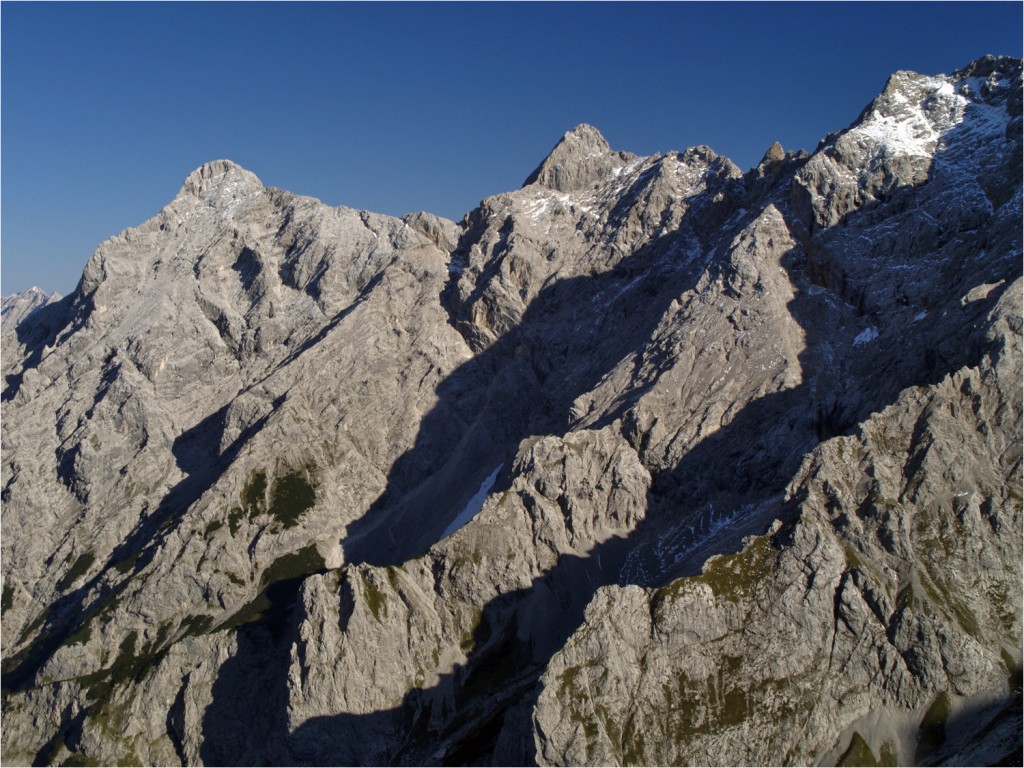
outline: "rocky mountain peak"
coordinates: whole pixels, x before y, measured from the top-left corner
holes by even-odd
[[[15,329],[22,321],[38,309],[61,299],[61,295],[57,293],[50,294],[34,286],[26,290],[3,297],[0,301],[0,321],[2,321],[2,330],[4,334]]]
[[[556,148],[566,145],[579,146],[589,150],[596,150],[610,152],[611,148],[606,139],[596,127],[586,123],[582,123],[565,133]]]
[[[785,152],[780,142],[775,141],[766,152],[761,161],[761,164],[768,164],[780,162],[785,158]]]
[[[968,77],[987,77],[995,73],[1000,73],[1005,76],[1012,76],[1021,72],[1021,60],[1007,56],[995,56],[988,54],[973,61],[962,69],[954,71],[953,77],[957,78]]]
[[[586,188],[611,171],[636,158],[631,154],[613,151],[604,137],[595,127],[584,123],[565,133],[543,162],[527,179],[523,186],[537,184],[561,192],[579,191]]]
[[[264,188],[262,183],[256,175],[230,160],[220,159],[203,164],[187,176],[177,197],[191,196],[212,202],[226,194],[233,195],[256,192]]]

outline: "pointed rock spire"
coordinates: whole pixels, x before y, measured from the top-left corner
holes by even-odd
[[[636,158],[628,153],[613,151],[601,133],[591,125],[582,124],[565,133],[544,161],[525,181],[524,186],[536,184],[562,192],[572,191],[586,188],[605,175]]]
[[[761,161],[760,165],[772,164],[780,162],[785,159],[786,154],[780,142],[779,141],[775,141],[766,152]]]

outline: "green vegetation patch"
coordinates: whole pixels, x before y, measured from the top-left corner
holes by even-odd
[[[368,607],[377,622],[383,624],[382,618],[387,616],[386,596],[364,573],[360,574],[364,586],[363,593]]]
[[[273,519],[277,529],[295,527],[303,514],[315,504],[316,497],[315,490],[309,479],[312,475],[313,468],[310,464],[300,469],[288,472],[274,481],[269,494],[270,502],[268,507],[267,502],[269,484],[266,472],[261,470],[256,471],[244,487],[241,494],[241,507],[235,507],[229,512],[228,519],[229,528],[233,536],[238,532],[243,515],[252,521],[263,514],[269,514]],[[217,529],[211,524],[207,530],[207,534]]]
[[[241,507],[234,507],[229,511],[228,518],[229,531],[232,537],[236,536],[240,528],[241,521],[245,514]]]
[[[266,501],[267,477],[264,471],[260,470],[255,472],[251,479],[246,484],[243,488],[241,496],[241,500],[243,507],[249,512],[250,518],[264,511],[266,507]]]
[[[1010,481],[1007,486],[1007,497],[1014,502],[1016,507],[1020,508],[1024,502],[1024,495],[1022,495],[1022,490],[1019,486],[1019,482],[1017,483]]]
[[[848,543],[844,543],[843,545],[846,562],[849,569],[862,569],[862,563],[856,550]]]
[[[622,757],[623,764],[627,766],[640,766],[649,764],[653,762],[647,754],[643,730],[637,726],[631,721],[623,738]]]
[[[12,585],[6,584],[3,589],[2,594],[2,600],[0,600],[0,608],[4,613],[13,607],[14,590]]]
[[[98,759],[89,756],[83,753],[73,753],[61,763],[61,766],[70,767],[77,767],[101,766],[105,764]]]
[[[866,741],[859,732],[854,732],[847,748],[837,762],[837,766],[878,766],[882,764],[875,756],[870,747]]]
[[[150,668],[156,664],[164,653],[164,644],[169,636],[171,628],[171,624],[162,624],[159,628],[155,639],[149,643],[140,645],[138,634],[134,630],[128,633],[119,645],[117,656],[109,667],[79,678],[81,684],[94,704],[90,709],[94,720],[113,736],[121,735],[121,713],[113,709],[110,699],[113,689],[121,685],[140,681]]]
[[[134,677],[137,670],[139,658],[134,654],[138,638],[137,632],[133,630],[122,641],[119,647],[118,656],[109,670],[112,686],[128,681]]]
[[[771,575],[776,553],[766,537],[757,537],[751,544],[738,554],[716,558],[709,563],[701,575],[692,578],[696,581],[708,584],[717,596],[733,602],[738,602],[753,595],[755,589]]]
[[[1008,682],[1011,692],[1019,697],[1024,689],[1024,666],[1017,664],[1005,648],[1001,650],[1001,657],[1003,662],[1007,669],[1008,675]]]
[[[135,654],[135,648],[137,640],[137,633],[133,630],[121,642],[116,658],[111,666],[80,678],[80,682],[90,698],[99,705],[99,709],[105,708],[114,687],[136,678],[141,669],[140,659]]]
[[[1007,590],[1003,585],[992,584],[987,591],[987,595],[1001,626],[1006,634],[1016,639],[1017,617]]]
[[[892,741],[887,741],[882,744],[880,752],[879,765],[889,767],[900,766],[900,761],[897,747]]]
[[[114,564],[114,568],[121,574],[126,574],[133,571],[140,557],[140,553],[136,552],[127,558]]]
[[[460,643],[460,647],[463,652],[468,654],[477,643],[477,635],[482,619],[483,615],[480,609],[475,606],[461,606],[456,609],[457,620],[462,627],[464,627]]]
[[[58,591],[63,591],[72,585],[75,581],[86,573],[95,561],[95,555],[91,552],[86,552],[79,557],[68,571],[57,584]]]
[[[722,694],[719,721],[720,725],[724,727],[739,726],[752,712],[752,707],[748,700],[746,692],[738,687],[726,691]]]
[[[264,591],[258,594],[255,598],[240,609],[222,624],[218,629],[225,630],[230,630],[246,624],[258,622],[263,619],[272,606],[271,602]]]
[[[82,626],[70,636],[67,639],[62,645],[69,646],[79,644],[86,644],[91,637],[91,622],[87,621],[82,624]]]
[[[581,681],[587,672],[579,666],[566,668],[559,676],[560,688],[563,693],[563,699],[568,706],[570,720],[581,726],[588,741],[594,741],[599,734],[598,724],[590,717],[588,713],[579,707],[580,702],[591,699],[585,679]]]
[[[275,560],[273,564],[262,573],[260,581],[261,586],[265,587],[277,582],[288,579],[307,576],[325,570],[326,565],[315,544],[310,544],[295,552],[287,554]]]
[[[245,605],[221,625],[217,629],[234,629],[245,624],[253,623],[263,620],[275,606],[273,601],[268,593],[275,585],[288,580],[300,578],[326,570],[325,562],[313,543],[293,553],[290,553],[279,558],[263,572],[260,579],[261,591],[254,599]]]
[[[315,502],[315,490],[306,478],[306,470],[299,470],[285,475],[275,481],[273,491],[271,504],[269,512],[285,529],[296,526],[302,514],[313,506]]]
[[[912,584],[908,583],[900,589],[896,596],[895,607],[897,612],[907,609],[913,609],[915,601],[915,592]]]
[[[974,612],[967,603],[961,600],[953,584],[943,569],[936,567],[934,563],[929,564],[926,557],[924,566],[918,573],[920,584],[928,600],[935,609],[939,610],[956,621],[964,632],[976,638],[980,637],[981,627]]]
[[[869,745],[859,732],[854,732],[848,747],[837,762],[837,766],[899,766],[899,761],[896,747],[890,740],[883,743],[880,750],[880,756],[876,758]]]
[[[622,732],[617,718],[609,713],[607,709],[594,701],[594,709],[596,714],[600,719],[601,724],[611,744],[616,745],[621,745],[623,740],[622,736]]]
[[[213,617],[209,615],[198,614],[186,617],[181,623],[181,627],[184,631],[182,636],[200,636],[207,633],[212,625],[213,621]]]
[[[656,590],[652,597],[652,608],[659,619],[663,601],[677,599],[695,584],[706,583],[717,597],[737,603],[752,596],[758,586],[768,580],[773,571],[777,553],[767,536],[756,537],[746,548],[737,554],[715,557],[706,564],[702,574],[680,578],[666,586]]]

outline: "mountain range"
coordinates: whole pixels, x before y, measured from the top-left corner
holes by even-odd
[[[2,747],[4,764],[360,765],[677,764],[1020,764],[1022,632],[1022,61],[989,55],[948,76],[897,72],[850,126],[827,136],[812,153],[774,146],[746,173],[706,146],[645,157],[615,150],[588,124],[567,132],[520,189],[486,198],[459,223],[423,212],[397,218],[339,207],[263,185],[254,174],[225,159],[200,166],[157,216],[100,244],[71,295],[51,298],[37,291],[4,299],[2,338]]]

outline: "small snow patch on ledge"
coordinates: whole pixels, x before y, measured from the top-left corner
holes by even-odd
[[[441,536],[442,539],[454,533],[473,519],[482,509],[484,502],[498,475],[504,465],[499,465],[482,483],[476,493],[469,501],[460,514],[450,523]]]
[[[865,329],[854,338],[853,342],[853,346],[860,346],[868,344],[877,339],[879,335],[878,330],[872,326]]]

